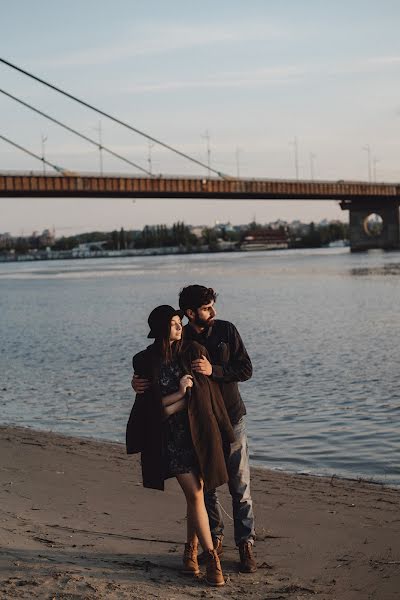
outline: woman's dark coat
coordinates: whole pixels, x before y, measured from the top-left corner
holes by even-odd
[[[194,384],[187,400],[187,406],[192,438],[200,469],[200,473],[206,490],[215,488],[228,481],[224,450],[229,450],[229,445],[234,439],[233,431],[218,385],[206,376],[192,371],[191,362],[203,355],[208,356],[204,347],[197,342],[184,342],[179,358],[183,372],[193,376]],[[143,484],[146,487],[164,490],[164,482],[162,470],[163,462],[163,411],[159,380],[161,358],[155,343],[133,357],[133,365],[136,375],[151,380],[151,388],[142,394],[137,394],[129,419],[126,432],[126,446],[128,454],[141,453]]]

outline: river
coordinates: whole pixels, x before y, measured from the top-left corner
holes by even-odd
[[[132,355],[147,345],[147,316],[151,309],[162,302],[177,305],[177,293],[185,284],[198,283],[214,287],[219,294],[216,306],[219,317],[236,323],[253,362],[254,377],[240,387],[246,405],[252,465],[291,471],[372,479],[392,485],[400,485],[400,351],[400,253],[372,252],[352,255],[346,248],[265,252],[164,256],[0,264],[0,324],[1,346],[0,385],[0,421],[74,435],[124,441],[125,425],[133,400],[130,384]]]

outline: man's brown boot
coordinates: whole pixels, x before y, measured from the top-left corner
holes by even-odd
[[[193,575],[197,576],[200,572],[197,555],[198,553],[198,545],[193,543],[186,543],[185,546],[183,558],[183,573],[189,575]]]
[[[222,540],[218,538],[213,538],[213,545],[219,557],[220,556],[224,553],[223,552]],[[198,560],[199,564],[205,564],[206,562],[207,557],[207,553],[208,552],[204,551],[199,555]]]
[[[216,549],[207,551],[206,568],[206,580],[209,585],[216,586],[221,586],[225,585],[225,582],[222,571],[219,558]]]
[[[253,546],[251,542],[244,541],[239,543],[240,565],[239,570],[243,573],[254,573],[257,569],[257,565],[253,553]]]

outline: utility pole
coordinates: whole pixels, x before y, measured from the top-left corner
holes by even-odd
[[[47,141],[48,137],[42,134],[41,137],[41,149],[42,155],[43,171],[43,175],[46,175],[46,171],[45,154],[45,142]]]
[[[240,154],[241,150],[238,146],[236,149],[235,155],[236,159],[236,165],[237,177],[239,180],[240,176]]]
[[[147,158],[148,166],[148,170],[151,175],[152,175],[152,148],[153,148],[155,144],[149,140],[148,141],[148,160]]]
[[[298,151],[298,143],[297,136],[295,136],[293,142],[290,142],[290,146],[291,144],[294,148],[294,156],[295,170],[296,178],[298,181],[299,177],[299,170]]]
[[[363,148],[363,150],[367,152],[368,168],[368,181],[371,182],[371,149],[369,144],[366,144]]]
[[[309,156],[310,162],[310,172],[311,180],[314,181],[314,163],[316,156],[313,152],[310,152]]]
[[[100,171],[100,175],[103,176],[103,157],[102,150],[103,152],[102,139],[102,124],[100,119],[99,122],[98,127],[97,129],[99,138],[99,142],[98,146],[99,150],[99,155]]]
[[[207,160],[208,172],[208,176],[209,178],[211,174],[210,167],[211,161],[210,156],[211,158],[210,140],[210,136],[208,131],[207,129],[204,135],[202,135],[202,138],[206,140],[207,148]]]
[[[376,157],[374,157],[373,160],[373,179],[375,183],[377,180],[377,171],[376,166],[380,161],[381,160]]]

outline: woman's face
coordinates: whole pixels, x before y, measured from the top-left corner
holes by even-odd
[[[180,317],[176,315],[171,319],[170,326],[170,342],[178,341],[181,339],[182,335],[182,325]]]

